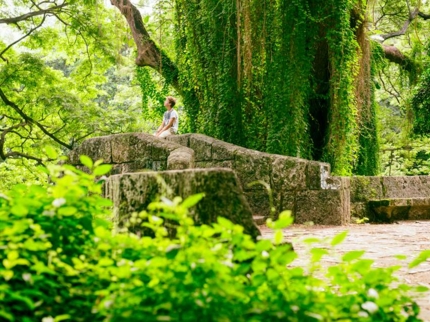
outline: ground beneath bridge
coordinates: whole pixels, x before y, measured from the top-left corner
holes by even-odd
[[[344,242],[336,247],[336,254],[342,254],[352,250],[365,250],[366,254],[362,257],[375,260],[375,266],[381,267],[399,265],[399,261],[395,259],[395,255],[406,255],[408,258],[403,268],[396,273],[401,281],[413,285],[422,285],[430,288],[430,260],[412,269],[408,269],[406,263],[408,263],[419,254],[422,250],[430,249],[430,221],[409,221],[386,225],[362,225],[338,226],[334,227],[328,226],[309,226],[295,225],[284,230],[283,232],[285,240],[292,241],[295,249],[299,255],[299,259],[295,263],[296,265],[305,266],[308,260],[305,244],[299,241],[311,237],[323,238],[332,237],[341,232],[347,230],[350,232]],[[421,309],[421,318],[425,321],[430,321],[430,292],[418,299]],[[264,238],[273,238],[273,232],[264,225],[259,227]],[[336,256],[323,257],[323,265],[329,265],[333,264],[338,260]]]

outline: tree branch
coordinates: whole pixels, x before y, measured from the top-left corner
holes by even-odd
[[[37,165],[42,165],[44,166],[43,160],[39,158],[23,153],[15,151],[12,151],[7,153],[3,156],[5,156],[4,160],[8,158],[13,158],[17,157],[24,158],[31,160],[37,161]],[[48,159],[48,161],[52,161],[52,159]]]
[[[402,54],[400,50],[397,47],[393,46],[388,46],[384,45],[382,46],[384,51],[385,57],[387,59],[391,62],[395,63],[403,67],[406,71],[411,72],[414,70],[415,64],[410,58]]]
[[[22,122],[18,124],[17,124],[5,129],[1,130],[0,141],[0,157],[3,161],[4,160],[8,157],[7,156],[4,152],[4,146],[6,141],[6,137],[7,133],[11,132],[15,129],[26,126],[27,124],[26,122]]]
[[[23,112],[16,104],[12,102],[5,96],[4,92],[3,92],[0,87],[0,96],[4,103],[9,106],[17,112],[24,120],[30,124],[34,124],[35,125],[45,134],[53,140],[59,144],[71,150],[72,150],[72,146],[62,141],[48,131],[47,131],[45,127],[37,121],[33,119]]]
[[[430,19],[430,15],[424,13],[419,11],[419,8],[417,8],[413,11],[410,11],[410,7],[409,10],[409,16],[408,20],[405,21],[401,29],[395,32],[390,33],[382,35],[380,36],[383,38],[383,42],[384,41],[391,38],[400,36],[405,34],[411,22],[418,16],[425,20],[426,20]]]
[[[426,20],[430,19],[430,15],[420,12],[419,11],[418,15],[425,20]]]
[[[44,15],[42,20],[40,24],[35,27],[31,29],[22,37],[8,45],[0,54],[0,58],[1,58],[6,62],[8,62],[8,60],[2,56],[8,50],[14,45],[30,35],[33,32],[42,26],[46,18],[46,15]]]
[[[180,92],[182,92],[178,80],[178,71],[176,66],[164,52],[158,48],[154,41],[152,40],[143,23],[142,17],[138,9],[128,0],[110,0],[112,5],[118,8],[123,16],[125,17],[130,28],[137,48],[137,53],[136,64],[139,66],[149,66],[156,70]]]
[[[412,21],[416,18],[419,13],[419,8],[416,8],[412,13],[411,11],[408,19],[403,25],[401,29],[395,32],[389,33],[381,36],[384,40],[384,41],[391,38],[400,36],[405,34],[407,29]]]
[[[40,10],[27,13],[17,17],[6,18],[0,19],[0,24],[4,23],[8,24],[12,24],[17,23],[21,21],[26,20],[32,17],[43,15],[50,13],[53,11],[60,9],[68,5],[67,3],[62,3],[64,4],[54,6],[47,9]]]

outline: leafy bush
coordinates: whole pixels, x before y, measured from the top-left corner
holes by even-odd
[[[109,168],[83,158],[84,163],[94,171],[92,175],[85,174],[69,166],[51,167],[52,186],[46,188],[17,186],[0,199],[0,245],[1,249],[0,318],[7,321],[228,321],[418,321],[419,308],[410,295],[411,287],[398,284],[393,272],[398,268],[373,268],[371,260],[361,259],[363,252],[353,251],[344,255],[340,263],[325,269],[320,268],[321,258],[330,252],[325,247],[310,248],[310,265],[306,269],[293,265],[297,256],[284,241],[281,229],[292,223],[289,212],[282,213],[277,221],[267,223],[275,231],[274,240],[260,240],[256,242],[243,233],[243,228],[221,218],[212,226],[195,226],[193,220],[187,216],[187,210],[198,202],[203,195],[193,196],[183,201],[179,198],[169,201],[152,203],[146,212],[133,214],[132,223],[145,226],[154,231],[155,237],[139,237],[126,231],[113,231],[108,219],[110,202],[100,197],[101,185],[95,181],[95,176],[104,174]],[[176,222],[176,237],[167,238],[166,220]],[[328,243],[331,248],[341,242],[347,233],[341,233]],[[424,252],[413,264],[423,261],[430,255]]]

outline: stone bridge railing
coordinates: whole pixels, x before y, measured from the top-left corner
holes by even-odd
[[[261,181],[269,184],[273,199],[273,205],[277,214],[283,210],[292,210],[295,217],[295,223],[302,223],[311,221],[317,224],[337,225],[348,224],[350,216],[350,183],[349,178],[331,177],[329,164],[285,156],[264,153],[237,146],[199,134],[188,134],[170,137],[166,140],[159,139],[147,134],[137,133],[129,133],[88,139],[70,154],[70,163],[79,166],[79,155],[85,154],[94,159],[103,159],[105,163],[113,165],[112,174],[117,174],[152,170],[157,171],[179,169],[206,168],[228,168],[234,170],[254,215],[268,216],[270,211],[268,191],[264,186],[255,182]]]
[[[368,177],[362,176],[351,178],[351,191],[350,195],[351,201],[351,214],[359,218],[367,217],[372,221],[390,221],[390,219],[385,217],[393,215],[393,219],[430,219],[430,176],[370,176]],[[391,207],[392,209],[387,209],[390,213],[380,214],[380,212],[376,213],[373,208],[377,206],[382,207]],[[397,208],[397,212],[391,213],[394,208]],[[375,218],[381,214],[382,218]]]

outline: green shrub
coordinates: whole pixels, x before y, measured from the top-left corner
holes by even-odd
[[[212,226],[195,226],[193,220],[187,216],[187,210],[198,202],[203,195],[193,196],[183,201],[179,198],[169,201],[152,203],[146,212],[133,214],[132,223],[145,226],[154,231],[155,237],[139,237],[126,231],[114,231],[108,220],[110,202],[100,197],[101,185],[95,182],[95,175],[103,175],[108,169],[83,157],[84,164],[93,169],[93,175],[85,174],[69,166],[51,168],[52,185],[47,188],[18,186],[0,197],[0,260],[0,320],[11,321],[273,321],[416,321],[419,309],[409,292],[424,290],[399,284],[393,273],[397,268],[373,268],[371,260],[361,259],[363,252],[355,251],[345,254],[340,263],[323,270],[320,266],[321,258],[330,252],[326,247],[311,247],[310,252],[310,264],[306,269],[293,264],[297,256],[283,240],[281,229],[291,224],[292,219],[287,212],[281,214],[278,221],[267,223],[275,231],[274,240],[260,240],[256,242],[243,233],[243,228],[221,218]],[[164,220],[176,223],[176,237],[168,238]],[[347,234],[342,233],[329,242],[329,249],[342,241]],[[413,264],[418,264],[429,256],[424,252]]]

